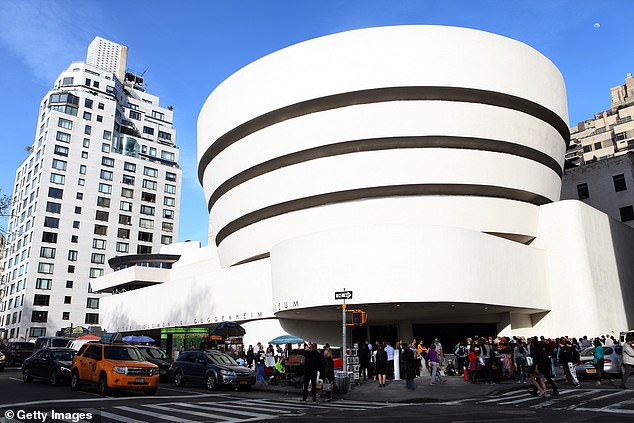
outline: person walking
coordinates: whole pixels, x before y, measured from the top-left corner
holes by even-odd
[[[628,335],[622,349],[623,359],[622,374],[622,378],[621,383],[619,387],[622,389],[629,389],[626,385],[628,378],[634,371],[634,336]]]
[[[601,342],[599,338],[595,338],[594,343],[595,348],[594,349],[594,353],[593,364],[596,370],[598,378],[597,384],[601,384],[604,379],[608,379],[610,383],[613,383],[612,379],[608,376],[606,374],[604,370],[604,349]]]
[[[313,343],[307,345],[304,351],[304,358],[305,356],[304,367],[305,372],[304,375],[303,386],[302,401],[306,401],[308,393],[308,385],[311,384],[312,394],[312,401],[316,403],[316,385],[317,373],[321,368],[321,356],[317,349],[317,345]]]
[[[380,345],[376,350],[375,361],[375,372],[379,383],[379,387],[386,387],[387,366],[388,360],[387,353],[383,347],[382,349]]]
[[[513,351],[513,357],[515,365],[517,370],[517,374],[518,378],[517,383],[526,383],[526,357],[528,352],[523,342],[518,341]]]
[[[576,371],[576,365],[580,360],[580,356],[578,351],[572,346],[572,342],[568,340],[569,341],[564,341],[563,345],[560,349],[559,360],[562,366],[564,373],[569,384],[572,384],[575,388],[580,386],[577,376]]]
[[[414,391],[415,389],[415,384],[414,380],[416,376],[416,363],[417,361],[415,355],[414,350],[406,346],[403,351],[404,374],[406,381],[406,389]]]
[[[334,363],[332,357],[332,351],[327,343],[323,353],[323,358],[320,373],[324,384],[330,384],[331,388],[334,381]],[[324,386],[325,397],[327,402],[331,400],[332,393],[332,389],[327,390]]]
[[[442,379],[440,375],[439,368],[439,360],[440,358],[437,352],[436,348],[436,344],[434,342],[431,346],[428,352],[429,366],[430,364],[432,374],[431,376],[431,380],[430,384],[434,385],[438,383],[445,383],[448,381]]]

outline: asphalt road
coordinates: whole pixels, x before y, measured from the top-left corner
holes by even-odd
[[[377,422],[487,422],[536,422],[541,421],[578,422],[634,421],[634,390],[600,389],[562,390],[562,396],[539,400],[527,394],[525,390],[510,391],[493,397],[467,397],[459,400],[430,402],[417,404],[338,400],[330,402],[300,402],[298,396],[281,394],[276,392],[254,390],[246,392],[223,390],[211,393],[202,388],[194,387],[177,388],[170,383],[161,384],[155,397],[133,392],[117,392],[101,398],[93,387],[86,387],[78,392],[71,391],[69,386],[52,387],[44,381],[22,382],[19,368],[10,368],[0,375],[0,423],[15,421],[50,422],[53,409],[63,419],[57,421],[114,422],[138,423],[143,422],[231,422],[280,420],[286,422],[338,421]],[[6,419],[7,416],[30,417],[30,419]]]

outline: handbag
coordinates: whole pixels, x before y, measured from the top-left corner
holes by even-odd
[[[525,358],[527,367],[528,366],[532,366],[534,362],[533,363],[533,358],[531,356],[526,356]]]
[[[326,392],[331,392],[333,387],[331,382],[327,379],[323,381],[323,391]]]

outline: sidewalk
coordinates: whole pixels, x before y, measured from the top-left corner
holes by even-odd
[[[351,390],[345,394],[333,393],[333,398],[338,399],[361,401],[398,402],[426,402],[458,400],[476,396],[483,396],[516,389],[528,389],[530,384],[516,384],[515,380],[508,380],[496,385],[478,384],[473,384],[466,382],[460,376],[447,377],[447,383],[439,385],[430,385],[431,378],[428,374],[415,378],[416,390],[412,391],[406,389],[405,380],[397,380],[387,381],[386,387],[378,388],[378,382],[369,380],[361,381],[359,385],[352,384]],[[259,383],[252,387],[254,391],[269,392],[301,398],[302,389],[284,385],[272,385]]]

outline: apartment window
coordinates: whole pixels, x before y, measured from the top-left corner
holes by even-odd
[[[90,112],[84,111],[83,115],[83,119],[86,120],[91,120],[92,114]]]
[[[160,131],[159,129],[158,134],[158,138],[164,139],[167,140],[171,140],[171,134],[166,132]]]
[[[60,127],[66,129],[72,130],[72,121],[67,119],[63,118],[60,117],[58,120],[58,127]]]
[[[143,185],[142,183],[143,188],[147,189],[156,190],[157,185],[156,181],[148,180],[147,179],[143,179]]]
[[[70,296],[65,296],[64,299],[64,304],[71,304],[72,302],[72,297]]]
[[[146,134],[150,135],[154,135],[154,128],[149,127],[145,126],[143,128],[143,133]]]
[[[104,110],[104,103],[98,103],[98,109],[103,110]]]
[[[110,144],[106,143],[102,143],[102,146],[101,151],[105,153],[109,153],[110,151]]]
[[[152,156],[156,156],[157,154],[157,149],[153,147],[150,147],[149,150],[149,154]]]
[[[82,151],[81,154],[81,158],[84,159],[88,159],[88,152],[84,151]]]
[[[93,100],[89,99],[85,99],[84,106],[87,108],[92,109],[93,105]],[[89,85],[89,84],[90,83],[86,84]],[[87,81],[89,81],[88,79]]]
[[[50,299],[50,295],[36,294],[34,296],[33,305],[38,306],[49,306]]]
[[[104,270],[99,268],[90,268],[89,278],[97,278],[103,276]]]
[[[83,178],[79,178],[78,181],[78,186],[84,186],[85,184],[85,179]]]
[[[144,167],[144,169],[143,174],[147,176],[154,177],[158,177],[158,170],[153,168],[148,167]]]
[[[71,289],[73,288],[74,282],[71,280],[67,280],[66,283],[66,288],[70,288]]]
[[[163,212],[163,217],[169,219],[174,219],[174,211],[169,209],[164,209]]]
[[[56,140],[59,141],[69,143],[71,139],[71,138],[70,134],[59,131],[57,131],[56,136]]]
[[[48,189],[48,197],[59,199],[62,199],[63,195],[63,189],[55,188],[52,187]]]
[[[601,142],[598,142],[594,143],[594,149],[597,150],[598,150],[602,148],[602,144]]]
[[[173,223],[169,222],[163,222],[162,225],[162,231],[169,232],[173,232]]]
[[[83,175],[85,175],[87,170],[87,169],[86,165],[80,165],[80,168],[79,173]]]
[[[93,81],[93,87],[95,88],[99,88],[100,85],[98,81]],[[102,105],[102,103],[98,103],[101,105]],[[109,78],[107,77],[106,77],[107,79]]]
[[[166,180],[174,182],[176,181],[176,174],[171,172],[166,172]]]
[[[59,226],[59,218],[48,217],[47,215],[44,220],[44,225],[45,227],[54,228],[58,228]]]
[[[47,274],[52,274],[54,270],[54,265],[51,263],[39,263],[38,266],[38,273]]]
[[[52,247],[41,247],[40,250],[40,257],[43,258],[54,259],[55,257],[56,249]]]
[[[64,77],[62,80],[62,85],[73,85],[74,81],[74,78],[72,77]]]
[[[52,202],[47,202],[46,207],[46,211],[50,213],[54,213],[58,214],[61,213],[61,204]]]
[[[117,242],[116,247],[116,251],[119,252],[124,253],[128,253],[129,251],[129,244],[127,243]]]
[[[102,157],[102,165],[109,167],[114,167],[114,159],[107,157]]]
[[[138,239],[139,241],[148,242],[152,242],[153,240],[153,234],[148,232],[139,231],[138,235]]]
[[[83,141],[83,147],[85,148],[89,148],[90,144],[90,139],[86,138],[84,138]]]
[[[122,201],[120,203],[120,210],[125,211],[132,211],[132,202]]]
[[[154,203],[156,199],[156,195],[151,193],[146,192],[142,192],[141,196],[141,200],[149,202]]]
[[[624,207],[619,208],[620,215],[622,223],[623,222],[625,222],[634,220],[634,209],[632,205]]]
[[[106,248],[106,240],[98,239],[93,239],[93,248],[96,249],[101,250],[105,250]]]
[[[68,261],[77,261],[78,255],[78,251],[74,250],[69,250],[68,253]]]
[[[100,210],[97,210],[96,213],[95,219],[99,221],[105,221],[107,222],[109,218],[109,212],[104,211]]]
[[[71,243],[78,243],[78,236],[76,235],[71,235]]]
[[[124,162],[124,171],[133,172],[137,171],[136,170],[136,164],[130,163],[128,162]]]
[[[113,180],[113,172],[105,170],[101,170],[100,173],[100,177],[101,179],[110,181]]]
[[[38,289],[46,290],[50,290],[52,286],[52,279],[49,279],[37,278],[35,288]]]
[[[103,132],[103,139],[107,140],[111,140],[112,135],[111,131],[105,130]]]
[[[616,192],[627,190],[626,182],[625,179],[624,174],[620,174],[612,177],[613,179],[614,187]]]
[[[152,247],[150,246],[142,245],[138,245],[137,248],[137,254],[151,254],[152,252]]]
[[[119,215],[119,219],[118,220],[119,224],[126,225],[131,225],[131,216],[127,215]]]
[[[172,236],[162,235],[161,238],[161,243],[167,245],[172,243]]]
[[[97,206],[103,207],[107,207],[106,208],[110,207],[110,199],[105,197],[97,197]]]
[[[79,206],[75,206],[74,213],[77,214],[81,214],[82,209],[83,208]]]
[[[129,113],[129,117],[132,119],[137,120],[141,120],[141,113],[138,112],[133,110],[130,110]]]
[[[174,185],[166,184],[164,187],[164,192],[170,194],[175,194],[176,192],[176,186]]]
[[[97,115],[96,117],[96,121],[99,122],[103,122],[103,116],[101,115]]]
[[[164,205],[174,207],[175,205],[175,198],[169,197],[165,197],[164,200]]]
[[[70,318],[70,312],[63,312],[62,315],[62,320],[69,320]]]
[[[123,239],[129,239],[130,237],[130,229],[118,228],[117,237]]]
[[[67,162],[62,160],[54,159],[53,158],[52,167],[53,168],[59,170],[65,171],[67,167]]]
[[[79,229],[80,227],[80,222],[78,221],[73,221],[73,225],[72,225],[74,229]]]
[[[58,145],[55,145],[54,150],[54,154],[62,156],[68,156],[68,151],[70,150],[66,147]]]
[[[153,229],[154,227],[154,221],[149,219],[140,218],[139,222],[139,226],[144,229]]]
[[[65,176],[61,174],[53,173],[51,173],[50,180],[51,184],[52,183],[63,185],[65,184]]]
[[[43,232],[42,235],[42,242],[51,243],[56,243],[57,241],[57,233],[45,232]]]
[[[103,183],[99,183],[98,187],[98,191],[101,193],[107,194],[111,194],[112,190],[112,186],[108,184]]]
[[[168,161],[172,161],[173,162],[175,158],[175,154],[173,152],[163,151],[162,149],[161,154],[161,158]]]
[[[589,191],[587,182],[582,184],[578,184],[577,187],[578,199],[581,200],[589,198]]]
[[[105,260],[105,255],[100,253],[92,253],[91,258],[91,263],[98,264],[104,264]]]
[[[163,113],[153,110],[152,113],[152,117],[156,119],[163,120],[164,120],[164,113]]]
[[[71,273],[75,273],[75,266],[73,265],[68,265],[67,270],[67,272],[73,274]]]
[[[32,311],[32,315],[31,322],[37,322],[42,323],[47,322],[47,318],[48,312],[46,311]]]
[[[150,215],[152,215],[153,216],[155,212],[155,208],[150,206],[142,205],[140,210],[141,214]]]
[[[90,135],[91,133],[91,126],[89,125],[85,125],[85,127],[84,134],[86,135]]]
[[[86,313],[85,318],[85,324],[98,324],[99,322],[99,314],[95,313]]]
[[[99,299],[97,298],[87,298],[87,305],[86,307],[90,309],[98,309],[99,307]]]
[[[94,227],[94,234],[99,235],[107,235],[107,227],[108,226],[95,224]]]
[[[126,188],[122,188],[121,191],[121,196],[125,198],[133,198],[134,190]]]
[[[47,335],[46,334],[46,328],[40,327],[31,327],[29,330],[29,337],[35,338],[39,337]]]

